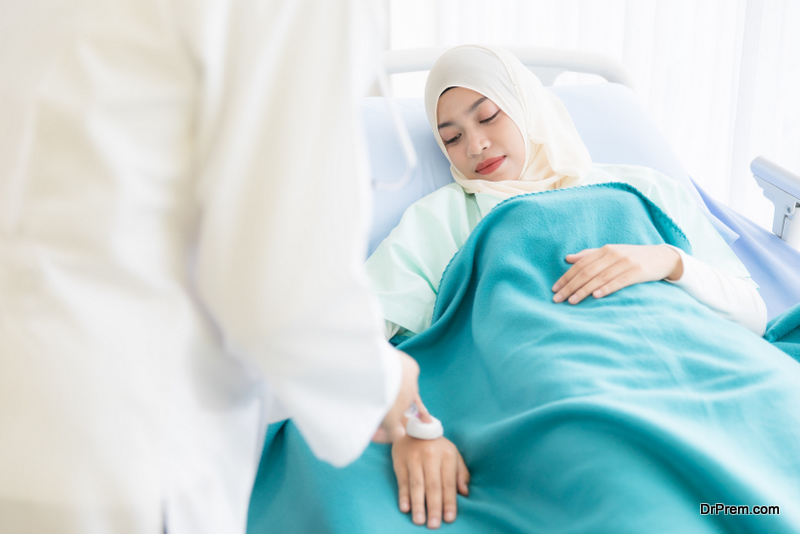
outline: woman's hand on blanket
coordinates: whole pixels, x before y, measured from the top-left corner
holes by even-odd
[[[468,496],[470,476],[462,457],[453,443],[443,437],[433,440],[420,440],[407,435],[394,442],[392,449],[393,464],[398,483],[400,510],[405,513],[411,511],[413,523],[420,525],[427,523],[428,528],[439,528],[441,521],[450,522],[455,521],[457,510],[456,492]]]
[[[401,351],[396,351],[401,361],[402,375],[400,388],[394,404],[385,417],[373,437],[373,441],[381,443],[391,443],[405,435],[405,427],[407,419],[405,413],[413,402],[417,407],[420,419],[424,422],[430,422],[431,418],[420,397],[418,385],[419,366],[413,358]]]
[[[557,303],[567,301],[572,304],[577,304],[590,295],[596,298],[602,298],[623,288],[634,284],[665,279],[676,280],[680,278],[683,272],[682,260],[678,252],[665,245],[611,245],[593,249],[586,249],[575,254],[566,255],[566,261],[574,265],[551,287],[554,294],[553,301]]]

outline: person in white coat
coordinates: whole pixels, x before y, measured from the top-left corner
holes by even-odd
[[[316,455],[337,466],[356,459],[379,428],[392,435],[416,393],[416,363],[384,343],[378,307],[363,273],[370,196],[355,111],[371,80],[365,51],[372,50],[375,6],[361,0],[115,0],[0,2],[0,320],[0,533],[244,533],[248,503],[267,421],[280,415],[291,415]]]

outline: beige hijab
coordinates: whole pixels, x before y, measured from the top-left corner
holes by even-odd
[[[542,85],[539,79],[512,54],[504,49],[486,46],[466,45],[451,49],[439,58],[430,72],[425,88],[425,106],[430,125],[441,150],[448,155],[438,130],[437,105],[439,96],[449,87],[463,87],[477,92],[491,99],[514,121],[522,133],[526,149],[526,162],[520,177],[514,181],[469,180],[451,163],[451,172],[455,180],[467,193],[488,193],[504,199],[521,194],[581,184],[591,167],[591,159],[563,103]]]

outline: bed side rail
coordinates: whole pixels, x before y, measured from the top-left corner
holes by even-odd
[[[794,173],[761,156],[752,161],[750,167],[756,181],[763,190],[764,195],[774,204],[773,233],[799,251],[800,248],[800,211],[800,175]]]

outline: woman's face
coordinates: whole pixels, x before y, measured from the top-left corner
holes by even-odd
[[[493,102],[479,93],[462,87],[454,87],[441,94],[437,104],[438,130],[452,164],[468,179],[480,179],[492,181],[517,180],[521,175],[525,161],[525,149],[523,137],[515,122]]]

